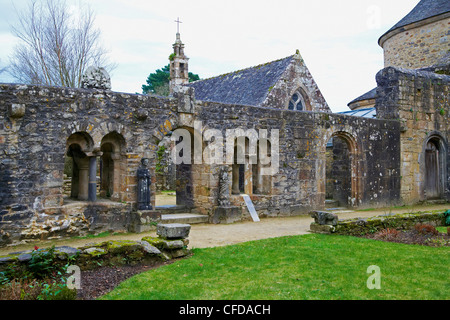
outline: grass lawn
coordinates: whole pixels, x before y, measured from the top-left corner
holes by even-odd
[[[450,299],[450,247],[435,248],[415,245],[390,243],[353,237],[309,234],[301,236],[294,236],[254,241],[231,246],[201,249],[193,249],[193,256],[135,276],[122,283],[101,299],[137,300],[152,299],[177,300],[181,299],[192,300],[200,299],[211,300],[306,300],[319,299],[323,300],[396,299],[402,300],[417,299]],[[366,284],[370,275],[366,269],[372,265],[379,266],[381,273],[381,289],[368,289]]]

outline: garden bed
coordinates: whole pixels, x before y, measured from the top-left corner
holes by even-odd
[[[450,227],[443,227],[435,228],[434,226],[425,224],[417,224],[414,228],[407,230],[398,230],[394,228],[388,228],[372,234],[366,234],[360,237],[377,240],[400,243],[423,245],[437,247],[450,246]]]

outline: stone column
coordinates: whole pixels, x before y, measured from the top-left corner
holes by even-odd
[[[97,171],[97,156],[93,156],[89,158],[89,174],[88,195],[88,200],[91,201],[96,201],[96,195],[97,179],[96,175]]]
[[[252,165],[247,162],[249,161],[247,161],[244,166],[245,169],[244,174],[244,193],[248,195],[252,195],[253,193],[253,176]]]
[[[232,177],[232,193],[235,194],[240,194],[239,183],[239,164],[233,164]]]
[[[87,161],[80,161],[79,166],[79,174],[78,195],[78,200],[88,200],[88,194],[89,174],[89,162]]]

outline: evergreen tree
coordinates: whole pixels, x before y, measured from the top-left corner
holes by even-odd
[[[170,64],[160,69],[157,69],[154,73],[150,73],[150,74],[146,81],[147,85],[142,85],[143,94],[150,94],[148,93],[155,94],[165,96],[169,96],[170,69]],[[188,74],[189,78],[189,83],[200,79],[200,77],[196,74],[189,72]]]

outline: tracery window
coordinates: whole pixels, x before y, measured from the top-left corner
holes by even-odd
[[[289,110],[296,110],[301,111],[305,110],[305,102],[302,95],[298,91],[294,93],[289,102],[289,107],[288,105]]]

